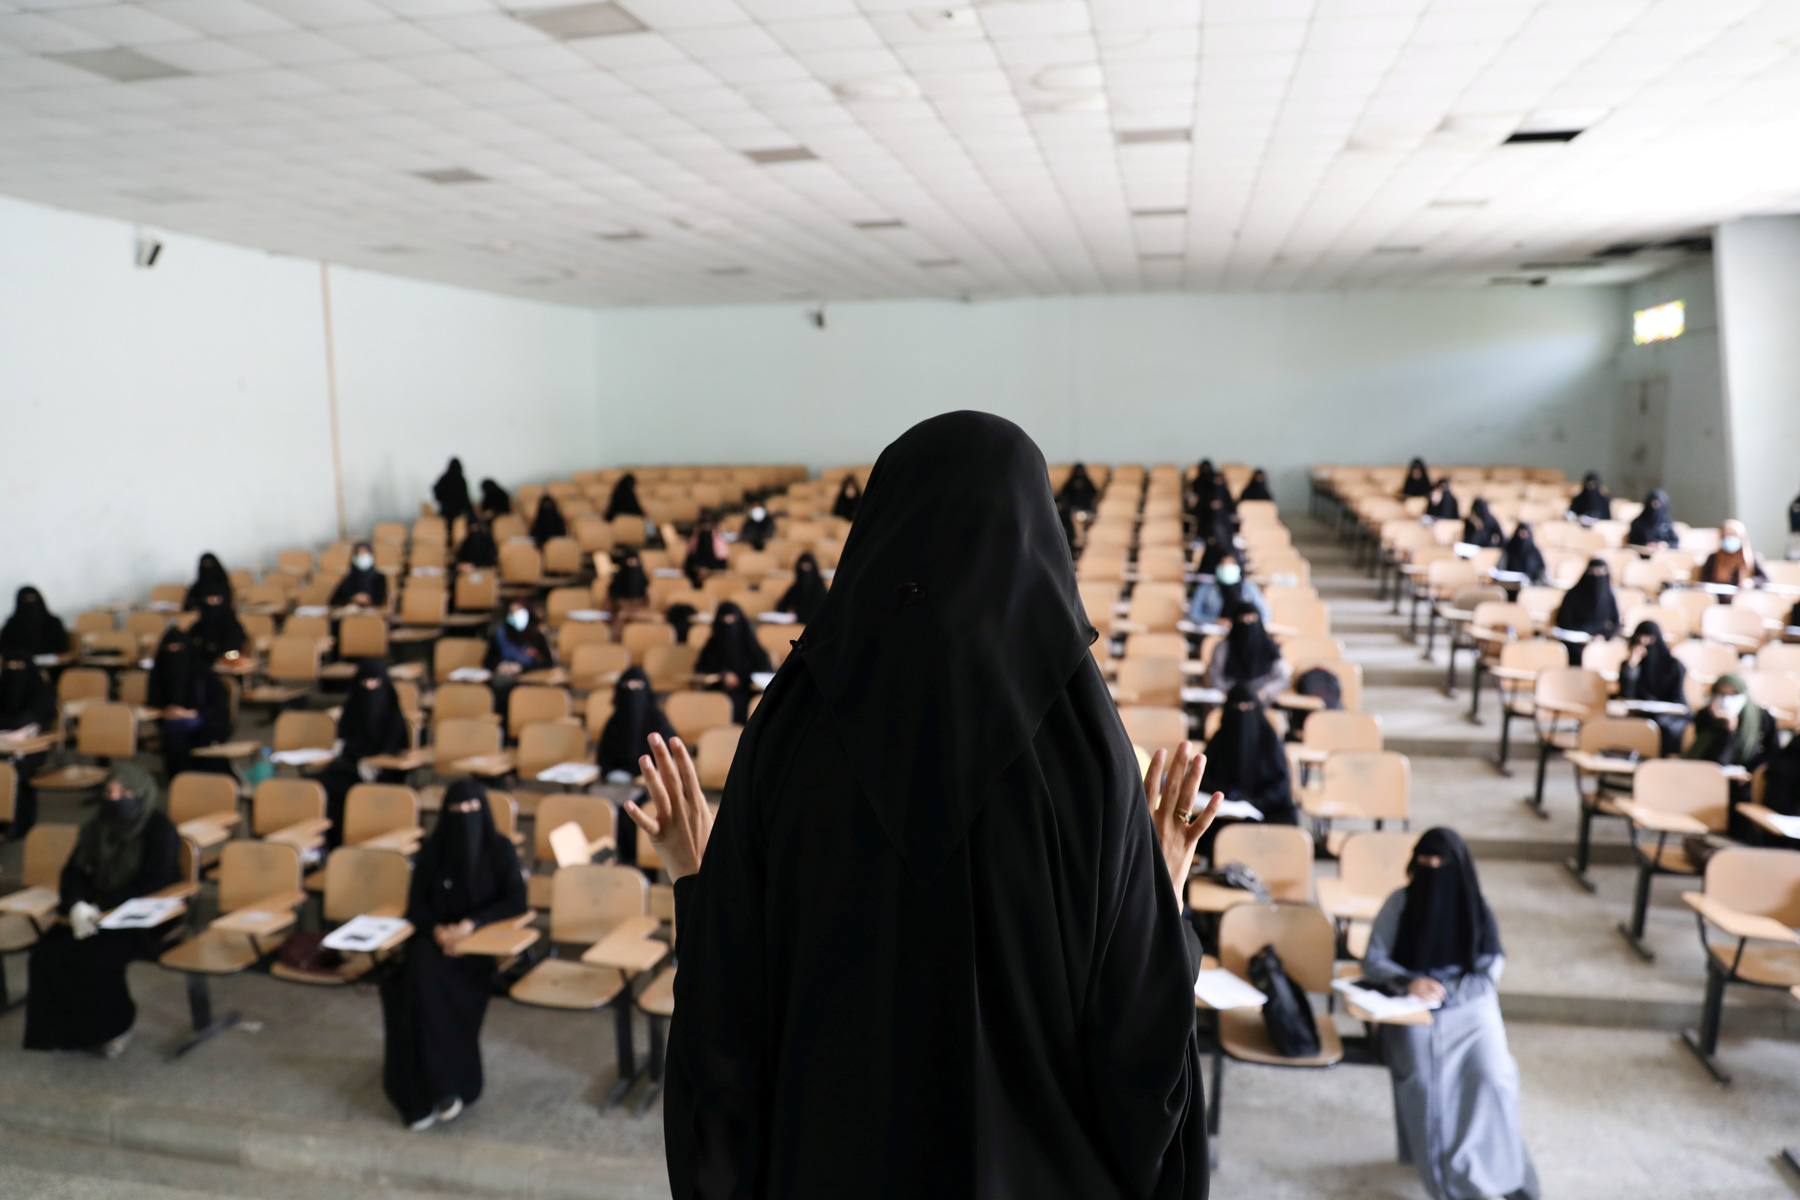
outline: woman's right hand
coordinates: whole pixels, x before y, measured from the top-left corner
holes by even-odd
[[[1207,758],[1184,739],[1177,748],[1173,763],[1164,771],[1168,758],[1167,750],[1159,749],[1153,754],[1144,782],[1147,802],[1152,811],[1152,819],[1171,882],[1176,891],[1178,903],[1184,902],[1183,888],[1190,873],[1199,840],[1211,824],[1224,797],[1222,793],[1214,793],[1202,811],[1196,811],[1194,806]]]
[[[1443,985],[1435,979],[1428,977],[1420,977],[1412,980],[1408,985],[1408,994],[1423,1000],[1429,1004],[1439,1004],[1445,999],[1446,991]]]
[[[639,764],[651,805],[649,813],[629,799],[625,805],[626,812],[651,841],[673,882],[698,871],[716,818],[703,793],[693,761],[679,737],[667,744],[660,735],[651,734],[648,739],[653,754],[640,757]]]

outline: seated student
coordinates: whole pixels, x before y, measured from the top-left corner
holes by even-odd
[[[637,774],[639,758],[650,753],[649,736],[654,733],[669,739],[675,736],[673,729],[657,702],[646,672],[641,666],[631,666],[624,671],[614,685],[612,712],[602,730],[596,749],[596,763],[609,778],[620,772],[626,781]]]
[[[410,1129],[421,1131],[440,1121],[452,1120],[479,1098],[483,1085],[479,1035],[497,969],[493,957],[459,954],[457,944],[480,927],[527,912],[526,884],[512,843],[496,830],[484,786],[466,779],[449,784],[437,823],[419,850],[413,870],[406,915],[415,931],[405,944],[398,968],[385,974],[379,983],[384,1029],[383,1091]]]
[[[0,628],[0,655],[15,655],[29,659],[42,655],[59,655],[69,652],[69,641],[66,629],[61,620],[49,611],[38,589],[29,585],[19,588],[16,594],[14,611]]]
[[[828,594],[815,556],[809,551],[800,555],[796,561],[794,582],[785,590],[776,605],[775,611],[793,614],[800,624],[808,624],[814,619]]]
[[[625,550],[615,561],[615,569],[607,585],[607,591],[613,638],[616,642],[624,625],[631,616],[649,609],[648,579],[637,550]]]
[[[404,783],[404,773],[364,766],[364,758],[405,753],[412,747],[412,733],[385,663],[372,657],[359,661],[337,723],[337,736],[343,745],[337,756],[317,776],[327,793],[327,817],[333,822],[326,835],[326,849],[334,849],[341,844],[347,792],[359,782]]]
[[[1449,480],[1445,478],[1435,481],[1429,494],[1424,516],[1431,520],[1459,520],[1461,515],[1459,502],[1451,490]]]
[[[483,664],[492,674],[490,685],[503,704],[506,696],[521,674],[554,666],[554,657],[536,613],[523,599],[509,600],[506,616],[493,630]]]
[[[739,541],[749,545],[754,550],[761,551],[775,535],[776,525],[773,517],[764,506],[757,504],[749,509],[739,535]]]
[[[1775,718],[1749,696],[1747,683],[1741,675],[1734,673],[1720,677],[1712,686],[1709,705],[1696,714],[1693,721],[1693,739],[1681,757],[1743,767],[1752,774],[1780,750],[1780,734]],[[1727,833],[1737,840],[1758,845],[1763,839],[1760,828],[1737,813],[1737,805],[1751,798],[1749,782],[1733,782],[1730,787],[1731,809]]]
[[[1264,823],[1297,825],[1300,817],[1292,796],[1288,763],[1281,736],[1269,722],[1265,708],[1249,685],[1239,682],[1230,690],[1223,705],[1219,727],[1206,744],[1206,763],[1200,787],[1203,793],[1221,792],[1227,799],[1246,801],[1263,813]],[[1216,830],[1233,819],[1220,817],[1203,837],[1200,852],[1210,857],[1211,842]]]
[[[1796,496],[1788,511],[1789,534],[1785,556],[1787,560],[1792,561],[1800,560],[1800,496]]]
[[[1401,497],[1427,496],[1431,493],[1433,485],[1425,463],[1422,458],[1415,457],[1410,463],[1400,491]]]
[[[832,516],[854,522],[861,500],[861,488],[855,475],[850,473],[844,477],[832,508]]]
[[[1645,498],[1642,509],[1630,523],[1626,540],[1628,545],[1648,549],[1664,549],[1676,546],[1679,539],[1671,518],[1668,492],[1660,488],[1652,491]]]
[[[466,479],[460,459],[453,456],[449,461],[445,471],[434,483],[432,491],[439,513],[447,523],[453,523],[457,517],[468,517],[474,512]]]
[[[98,811],[82,824],[75,846],[61,874],[59,913],[68,920],[49,928],[30,952],[23,1048],[34,1050],[87,1050],[114,1059],[125,1050],[137,1012],[125,978],[130,962],[153,956],[153,932],[146,930],[102,930],[97,927],[102,914],[127,900],[158,891],[179,881],[180,838],[174,826],[157,807],[158,788],[150,773],[134,763],[120,760],[112,766]]]
[[[189,631],[197,660],[209,666],[223,659],[237,658],[241,654],[249,639],[230,603],[229,592],[210,586],[201,595],[197,610],[199,615]]]
[[[1569,515],[1586,522],[1611,519],[1611,500],[1602,484],[1600,474],[1590,471],[1585,474],[1581,489],[1571,500],[1568,511]]]
[[[1237,497],[1240,503],[1247,500],[1262,501],[1273,500],[1266,471],[1261,468],[1256,468]]]
[[[1669,650],[1660,627],[1656,622],[1645,620],[1631,634],[1631,649],[1619,672],[1618,698],[1686,705],[1685,692],[1685,667]],[[1659,728],[1661,735],[1661,752],[1666,756],[1679,752],[1682,736],[1691,720],[1691,714],[1685,712],[1648,714]]]
[[[1540,1195],[1534,1166],[1522,1140],[1518,1114],[1519,1074],[1508,1045],[1496,991],[1506,959],[1493,915],[1481,892],[1477,873],[1465,843],[1453,830],[1439,827],[1426,831],[1414,846],[1407,886],[1390,894],[1376,918],[1362,966],[1365,982],[1396,994],[1405,993],[1438,1003],[1429,1026],[1385,1024],[1378,1027],[1382,1056],[1391,1072],[1401,1163],[1417,1166],[1426,1193],[1435,1200],[1471,1200],[1482,1197],[1534,1200]]]
[[[359,541],[354,547],[349,570],[333,591],[328,604],[334,608],[353,606],[383,610],[388,604],[388,583],[385,574],[376,569],[372,545]]]
[[[628,472],[621,476],[615,484],[603,515],[606,520],[610,521],[618,515],[644,515],[641,503],[637,496],[635,475]]]
[[[1555,629],[1588,635],[1586,640],[1565,642],[1570,665],[1579,667],[1587,641],[1609,639],[1619,632],[1620,617],[1611,585],[1610,570],[1605,560],[1596,558],[1589,561],[1582,576],[1564,595],[1555,622]]]
[[[469,517],[464,537],[457,550],[454,561],[457,571],[462,572],[497,569],[498,565],[498,550],[487,522],[477,514]]]
[[[146,706],[160,710],[159,728],[166,776],[170,779],[181,772],[193,770],[226,773],[232,768],[225,759],[193,757],[193,750],[229,741],[232,730],[229,688],[213,669],[213,660],[188,632],[171,624],[160,641],[147,681]]]
[[[1800,736],[1790,737],[1786,746],[1769,757],[1764,764],[1764,788],[1761,802],[1767,807],[1777,812],[1792,816],[1800,816]]]
[[[722,691],[731,696],[734,723],[743,724],[747,718],[749,700],[752,694],[751,675],[772,672],[773,667],[767,651],[756,638],[754,630],[738,605],[729,601],[718,605],[709,638],[700,651],[695,664],[695,676],[710,690]]]
[[[1493,515],[1485,498],[1477,497],[1471,503],[1469,512],[1464,520],[1462,542],[1482,548],[1500,548],[1506,540],[1498,520]]]
[[[1239,683],[1247,684],[1260,702],[1267,704],[1287,689],[1292,679],[1292,666],[1281,658],[1279,649],[1264,627],[1258,609],[1250,603],[1240,603],[1237,607],[1225,610],[1224,619],[1230,628],[1215,650],[1208,668],[1207,681],[1209,687],[1228,693]]]
[[[567,536],[568,530],[567,523],[555,499],[548,493],[540,498],[535,516],[529,531],[531,537],[540,549],[552,538]]]
[[[479,509],[480,514],[490,521],[497,516],[511,514],[512,504],[510,494],[492,478],[484,478],[480,484],[481,498]]]
[[[1527,523],[1520,522],[1507,542],[1496,570],[1502,572],[1523,576],[1528,584],[1542,585],[1547,578],[1546,564],[1535,542],[1533,531]]]
[[[1189,513],[1200,525],[1209,522],[1208,513],[1221,514],[1229,518],[1231,528],[1234,533],[1237,527],[1236,503],[1222,474],[1216,471],[1210,459],[1202,459],[1197,465],[1189,493],[1191,498]]]
[[[716,518],[710,509],[702,512],[691,533],[683,566],[684,571],[693,587],[699,589],[710,573],[722,569],[727,565],[729,548],[718,528]]]
[[[29,657],[9,651],[0,662],[0,735],[52,732],[56,728],[58,705],[55,689]],[[23,838],[36,821],[37,797],[30,780],[43,769],[48,756],[47,750],[14,759],[16,779],[12,818],[6,829],[6,840]]]
[[[1721,536],[1718,550],[1708,556],[1700,568],[1697,579],[1702,583],[1750,587],[1767,579],[1761,561],[1749,544],[1745,526],[1738,520],[1726,520],[1720,526]]]
[[[185,596],[182,607],[186,611],[196,611],[205,595],[221,591],[229,598],[233,594],[228,574],[217,556],[209,551],[201,555],[198,564],[196,577]]]
[[[1093,513],[1097,503],[1098,491],[1082,462],[1075,462],[1072,467],[1069,475],[1056,495],[1056,500],[1068,504],[1072,511]]]
[[[1197,625],[1214,625],[1228,611],[1243,603],[1254,607],[1265,623],[1271,618],[1266,600],[1255,581],[1245,577],[1234,552],[1226,551],[1220,554],[1213,565],[1210,579],[1203,578],[1195,589],[1187,614],[1187,620]]]

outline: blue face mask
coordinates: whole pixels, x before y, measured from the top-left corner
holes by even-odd
[[[1738,552],[1742,545],[1741,539],[1735,536],[1726,536],[1721,539],[1720,546],[1724,552],[1734,554]]]

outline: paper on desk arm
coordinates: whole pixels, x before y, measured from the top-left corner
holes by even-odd
[[[1436,1009],[1440,1005],[1409,994],[1397,998],[1361,986],[1362,979],[1335,979],[1332,984],[1333,989],[1377,1020],[1390,1020]]]
[[[450,674],[450,679],[455,682],[464,682],[479,683],[488,681],[490,677],[490,672],[483,668],[475,667],[461,667],[453,670]]]
[[[1237,819],[1259,821],[1264,820],[1264,814],[1252,804],[1246,801],[1229,799],[1221,802],[1215,816]]]
[[[100,928],[110,930],[148,928],[161,924],[184,903],[179,898],[140,897],[127,900],[113,910],[100,921]]]
[[[1800,816],[1795,816],[1771,812],[1764,818],[1785,838],[1796,840],[1800,840]]]
[[[1199,972],[1194,985],[1194,995],[1209,1007],[1218,1010],[1260,1006],[1267,1002],[1266,995],[1228,970],[1221,968],[1210,968]]]
[[[327,935],[321,943],[324,948],[344,952],[367,952],[377,948],[408,924],[404,919],[363,914],[352,918]]]
[[[538,772],[536,777],[539,781],[567,785],[577,785],[591,781],[598,776],[598,768],[592,764],[572,762],[565,762],[553,765]]]
[[[271,761],[277,764],[300,766],[312,765],[330,761],[338,756],[342,743],[338,743],[336,748],[306,748],[274,752],[270,757]]]

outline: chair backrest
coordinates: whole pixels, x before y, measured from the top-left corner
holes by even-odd
[[[237,781],[233,776],[215,772],[186,771],[178,774],[171,780],[168,792],[167,817],[178,826],[190,820],[214,813],[235,813],[237,809]]]
[[[402,784],[357,784],[350,789],[346,798],[343,837],[346,843],[358,843],[396,829],[418,826],[420,809],[418,794],[411,788]]]
[[[697,745],[701,737],[707,730],[733,724],[733,715],[730,697],[720,692],[681,690],[671,693],[663,707],[665,714],[677,734],[690,745]]]
[[[1703,612],[1700,623],[1701,636],[1709,638],[1731,638],[1749,640],[1759,647],[1771,634],[1762,614],[1754,608],[1733,604],[1729,605],[1714,605]]]
[[[1703,888],[1706,895],[1744,913],[1772,918],[1789,927],[1800,927],[1800,850],[1774,848],[1729,848],[1716,851],[1707,862]]]
[[[541,797],[534,819],[534,858],[537,863],[555,863],[549,836],[553,830],[571,821],[577,822],[589,843],[616,833],[616,814],[610,802],[603,796],[579,793],[553,793]]]
[[[412,576],[401,590],[399,616],[401,623],[417,625],[436,625],[444,622],[448,609],[447,592],[440,578]],[[416,550],[413,565],[418,566]]]
[[[1370,831],[1351,834],[1339,849],[1338,876],[1354,895],[1366,897],[1385,897],[1408,884],[1408,868],[1415,843],[1420,835],[1413,832]]]
[[[1586,710],[1581,720],[1604,714],[1608,691],[1605,681],[1595,672],[1579,667],[1562,666],[1546,668],[1540,672],[1535,684],[1535,697],[1538,704],[1551,704],[1580,706]]]
[[[1509,669],[1525,671],[1543,671],[1567,665],[1567,654],[1562,643],[1547,639],[1539,638],[1524,641],[1509,643],[1501,647],[1498,664]]]
[[[1322,775],[1322,802],[1334,817],[1406,820],[1410,812],[1410,760],[1398,752],[1357,750],[1335,753],[1326,761]]]
[[[328,713],[308,710],[285,710],[276,717],[273,734],[273,747],[276,752],[304,749],[332,749],[336,740],[335,724]]]
[[[475,570],[457,574],[452,599],[454,607],[460,612],[480,612],[491,611],[499,605],[501,576],[492,570]]]
[[[1165,658],[1180,661],[1189,658],[1186,635],[1181,633],[1158,632],[1154,633],[1130,633],[1125,640],[1124,658]]]
[[[444,774],[456,760],[473,757],[494,755],[500,751],[502,738],[499,723],[485,716],[441,719],[434,724],[432,732],[437,771]]]
[[[1180,707],[1160,706],[1125,705],[1120,707],[1119,714],[1131,742],[1152,754],[1158,749],[1164,749],[1173,754],[1177,745],[1189,736],[1187,714]]]
[[[648,880],[642,872],[633,867],[610,865],[588,864],[559,868],[552,878],[552,896],[550,914],[550,937],[553,942],[587,944],[599,941],[623,920],[648,913]]]
[[[1726,824],[1729,795],[1728,783],[1719,764],[1701,760],[1675,759],[1657,759],[1640,764],[1633,781],[1633,800],[1639,804],[1661,811],[1690,815],[1715,831],[1723,830]]]
[[[585,729],[580,725],[565,721],[535,722],[525,726],[520,733],[517,752],[517,774],[522,781],[534,780],[538,772],[565,762],[581,763],[588,759]]]
[[[223,914],[250,907],[262,899],[301,890],[301,856],[298,848],[288,844],[239,839],[226,842],[222,848],[218,882],[218,907]]]
[[[673,644],[676,640],[673,627],[660,621],[651,622],[633,621],[624,626],[620,635],[620,643],[630,651],[635,661],[642,661],[644,652],[653,646]]]
[[[723,788],[742,733],[742,726],[728,725],[707,730],[701,735],[695,755],[696,771],[702,788],[717,790]]]
[[[1250,960],[1265,947],[1273,944],[1287,973],[1308,993],[1328,993],[1331,987],[1335,939],[1332,923],[1320,909],[1304,903],[1281,904],[1240,904],[1226,911],[1219,920],[1220,965],[1247,980]]]
[[[567,689],[555,686],[519,685],[512,689],[509,696],[507,725],[509,736],[517,738],[526,726],[537,723],[561,720],[571,715],[571,698]]]
[[[110,683],[108,673],[102,668],[69,667],[63,671],[57,682],[57,696],[60,703],[84,699],[105,699],[109,695]]]
[[[1383,737],[1380,720],[1375,715],[1345,710],[1324,710],[1309,714],[1302,730],[1302,744],[1308,748],[1336,753],[1347,751],[1382,751]]]
[[[135,711],[130,705],[113,702],[89,704],[81,713],[77,743],[77,751],[84,756],[114,758],[131,758],[137,753],[137,723]]]
[[[252,833],[259,838],[302,821],[323,818],[326,814],[327,795],[323,786],[318,780],[273,777],[258,783],[252,797]]]
[[[479,638],[439,638],[433,648],[433,680],[440,685],[444,684],[455,670],[467,667],[480,667],[485,659],[486,643]]]
[[[1671,647],[1671,653],[1684,665],[1690,678],[1709,685],[1723,675],[1736,672],[1739,668],[1740,652],[1735,648],[1716,641],[1690,640]]]
[[[1583,721],[1579,734],[1577,749],[1591,753],[1609,750],[1635,750],[1641,758],[1657,758],[1661,752],[1661,736],[1658,726],[1649,718],[1620,718],[1602,716]]]
[[[1749,691],[1750,699],[1758,706],[1775,714],[1779,722],[1790,728],[1800,710],[1800,678],[1790,673],[1758,669],[1742,673]]]
[[[61,873],[75,846],[79,833],[79,826],[74,824],[37,823],[25,836],[21,876],[25,886],[59,891]]]
[[[15,808],[18,791],[18,772],[11,760],[0,760],[0,819],[10,823],[16,819]]]
[[[338,653],[341,659],[368,658],[386,659],[388,651],[388,627],[385,617],[371,614],[346,615],[340,622]]]
[[[569,662],[571,685],[577,689],[597,690],[609,687],[616,675],[629,667],[631,660],[630,652],[624,645],[608,642],[590,642],[574,646]]]
[[[484,716],[493,713],[493,691],[485,684],[452,682],[439,685],[434,693],[433,714],[434,720],[439,721],[455,718]]]
[[[1582,648],[1581,665],[1583,669],[1593,672],[1607,679],[1616,679],[1620,669],[1630,652],[1630,644],[1623,638],[1593,639]]]
[[[318,678],[321,643],[316,635],[309,633],[284,633],[271,639],[265,672],[269,679],[285,682],[313,682]]]
[[[1178,623],[1186,617],[1186,606],[1179,597],[1148,591],[1149,584],[1141,584],[1134,589],[1127,620],[1152,632],[1175,632]]]
[[[581,570],[583,553],[580,543],[573,537],[562,536],[548,539],[543,548],[543,569],[553,575],[565,576],[578,574]]]
[[[1181,705],[1181,691],[1184,681],[1179,658],[1142,656],[1122,658],[1117,665],[1117,684],[1121,697],[1138,706],[1176,707]]]
[[[1800,676],[1800,643],[1770,642],[1761,647],[1756,654],[1757,669],[1765,671],[1778,671]]]
[[[692,678],[700,646],[686,643],[649,645],[643,652],[642,663],[654,691],[671,691],[686,687]]]
[[[1344,643],[1337,638],[1303,635],[1284,637],[1280,644],[1281,657],[1291,665],[1296,675],[1311,667],[1334,661],[1343,661],[1345,657]]]
[[[313,571],[313,556],[309,551],[302,549],[291,549],[283,551],[278,554],[276,566],[277,571],[300,578],[307,578]]]
[[[1215,839],[1211,855],[1214,866],[1240,863],[1254,870],[1268,888],[1272,899],[1305,903],[1310,900],[1314,841],[1306,831],[1294,826],[1265,824],[1256,822],[1237,822],[1220,829]]]
[[[1536,625],[1526,606],[1504,601],[1485,601],[1474,606],[1471,624],[1476,628],[1495,631],[1514,630],[1514,637],[1529,637]]]
[[[321,615],[305,615],[295,614],[286,618],[282,625],[282,636],[305,636],[322,642],[331,637],[331,624],[328,617]]]
[[[325,921],[337,923],[382,907],[397,908],[403,913],[410,896],[411,866],[404,855],[396,851],[345,846],[333,851],[326,861],[322,907]],[[428,931],[415,931],[421,936]]]

